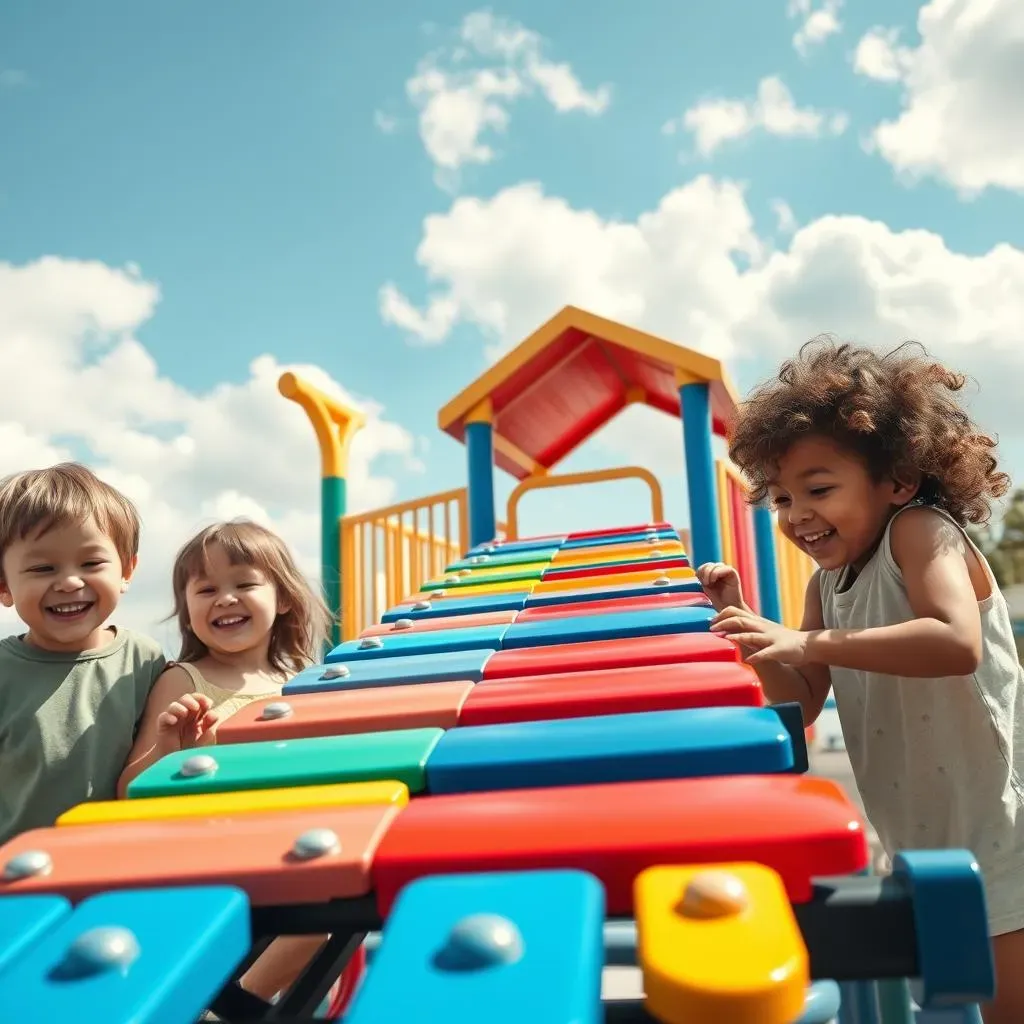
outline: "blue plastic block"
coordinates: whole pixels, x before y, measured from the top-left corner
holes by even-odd
[[[498,544],[491,542],[475,546],[468,551],[464,557],[468,558],[480,554],[503,554],[513,552],[531,552],[549,549],[553,547],[559,548],[565,544],[565,536],[554,536],[556,537],[536,538],[532,539],[528,538],[519,540],[502,542]]]
[[[648,543],[650,537],[655,537],[659,540],[670,540],[679,542],[680,538],[677,531],[669,528],[650,533],[642,531],[595,537],[585,537],[566,541],[560,546],[560,550],[574,550],[587,547],[604,547],[614,545]]]
[[[840,1014],[841,997],[839,985],[832,980],[814,982],[807,990],[803,1013],[793,1024],[832,1024]]]
[[[603,959],[602,929],[605,907],[603,887],[593,876],[572,869],[534,872],[436,876],[415,881],[402,890],[385,924],[380,947],[344,1020],[346,1024],[504,1024],[598,1024],[602,1021],[601,982]]]
[[[397,633],[384,636],[374,636],[343,642],[326,655],[325,664],[348,663],[400,656],[437,655],[471,650],[476,651],[485,649],[498,650],[508,624],[449,629],[416,633]]]
[[[504,553],[484,554],[472,555],[452,563],[445,568],[445,573],[456,572],[463,569],[474,570],[482,567],[513,566],[538,562],[548,561],[558,552],[558,545],[544,548],[515,551]]]
[[[784,772],[791,769],[794,759],[791,739],[776,713],[769,708],[718,707],[623,714],[459,728],[445,732],[427,759],[427,790],[433,794],[471,792],[706,776]]]
[[[63,897],[47,895],[26,895],[0,898],[0,976],[6,966],[16,960],[28,948],[71,913],[71,903]],[[0,1006],[4,1005],[2,980],[0,980]]]
[[[327,665],[312,666],[297,675],[283,686],[284,696],[300,693],[336,691],[408,684],[455,681],[478,681],[482,678],[485,665],[495,651],[490,649],[372,659]]]
[[[179,1024],[197,1019],[232,975],[250,949],[250,908],[244,892],[228,886],[119,891],[89,898],[0,975],[0,1004],[4,1021],[73,1021],[77,1024]],[[115,939],[113,947],[127,952],[128,964],[104,962],[98,951],[111,946],[102,939]],[[104,934],[93,929],[117,929]]]
[[[549,645],[706,631],[715,613],[711,607],[685,607],[646,609],[637,611],[549,618],[520,623],[515,621],[508,628],[502,643],[503,650]]]
[[[522,611],[531,592],[524,591],[497,593],[498,594],[461,597],[447,596],[442,599],[426,600],[401,604],[390,609],[381,616],[381,623],[388,623],[403,618],[409,618],[413,620],[503,611]]]
[[[943,1008],[989,1000],[994,994],[995,981],[987,917],[987,907],[981,871],[971,851],[955,850],[904,851],[893,858],[892,874],[911,894],[918,947],[919,978],[912,982],[914,998],[922,1008]]]
[[[535,593],[529,595],[525,603],[526,608],[555,606],[594,601],[631,598],[663,594],[689,594],[702,592],[702,588],[695,578],[679,580],[671,580],[669,584],[661,586],[656,585],[652,582],[643,584],[625,584],[603,587],[598,586],[557,592]]]

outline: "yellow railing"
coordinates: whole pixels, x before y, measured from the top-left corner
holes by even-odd
[[[368,626],[379,622],[383,612],[419,590],[423,583],[442,574],[446,566],[459,559],[468,547],[468,493],[466,488],[459,488],[358,514],[343,517],[341,527],[341,562],[343,569],[341,608],[342,640],[352,639]],[[503,537],[503,524],[498,523],[498,537]]]
[[[807,585],[815,569],[815,564],[812,559],[784,537],[777,525],[775,531],[776,554],[779,571],[780,592],[783,624],[792,628],[798,628],[803,618],[804,601]]]
[[[521,499],[528,491],[544,488],[561,487],[625,479],[639,479],[647,483],[651,493],[651,522],[661,522],[664,518],[664,507],[662,491],[659,483],[653,474],[643,467],[630,466],[560,475],[532,476],[523,479],[511,492],[507,505],[507,537],[511,540],[518,537],[518,506]]]
[[[746,559],[741,557],[733,505],[734,492],[745,501],[747,490],[745,482],[736,468],[726,460],[716,460],[716,484],[720,530],[722,538],[723,561],[735,567],[744,578],[744,566],[737,563],[755,561],[754,548],[755,541],[752,522],[742,524],[747,534]],[[780,596],[782,623],[796,629],[802,620],[806,586],[814,570],[814,561],[783,536],[776,525],[774,532]],[[747,579],[743,579],[745,592],[750,589]]]

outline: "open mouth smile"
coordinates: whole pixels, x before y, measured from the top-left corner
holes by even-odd
[[[221,616],[215,619],[211,623],[214,628],[227,630],[237,628],[246,624],[250,620],[250,616],[235,614]]]
[[[825,546],[828,542],[835,534],[834,528],[803,535],[799,538],[808,551],[813,551]]]
[[[80,601],[60,604],[48,605],[45,610],[49,614],[64,621],[71,621],[79,619],[85,615],[93,606],[94,602],[86,602]]]

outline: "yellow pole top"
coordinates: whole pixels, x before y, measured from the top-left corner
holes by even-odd
[[[344,404],[289,371],[281,375],[278,382],[278,390],[284,397],[297,403],[305,410],[317,436],[321,457],[321,473],[323,477],[346,477],[350,442],[355,434],[366,425],[366,415],[359,410]]]

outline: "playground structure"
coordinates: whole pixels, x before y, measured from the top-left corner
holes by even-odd
[[[343,971],[343,996],[330,1000],[346,1024],[510,1022],[658,1022],[668,1024],[889,1024],[973,1018],[993,987],[982,880],[970,851],[909,851],[896,858],[891,877],[872,877],[861,814],[836,783],[809,777],[804,723],[797,705],[766,706],[757,678],[728,641],[708,633],[711,611],[692,566],[723,557],[737,565],[752,603],[769,616],[797,621],[809,565],[782,546],[768,512],[745,505],[741,481],[712,447],[727,431],[736,397],[717,361],[574,309],[565,309],[442,409],[440,427],[467,445],[468,488],[355,517],[345,516],[346,452],[361,418],[288,374],[280,390],[307,409],[322,457],[324,581],[341,621],[332,650],[286,685],[282,697],[246,707],[222,725],[217,747],[166,756],[134,780],[124,801],[79,804],[51,827],[19,835],[0,849],[0,1020],[188,1024],[210,1006],[224,1021],[310,1021]],[[555,478],[551,468],[625,405],[639,400],[682,419],[690,509],[689,537],[665,521],[658,482],[637,468]],[[518,502],[530,490],[633,476],[650,485],[651,514],[633,526],[519,537]],[[302,977],[272,1006],[243,991],[236,981],[275,935],[330,933],[330,938]],[[642,971],[644,999],[602,999],[602,968],[635,964]],[[518,478],[503,524],[495,515],[494,467]],[[909,979],[921,1005],[957,1013],[933,1018],[911,1005]]]

